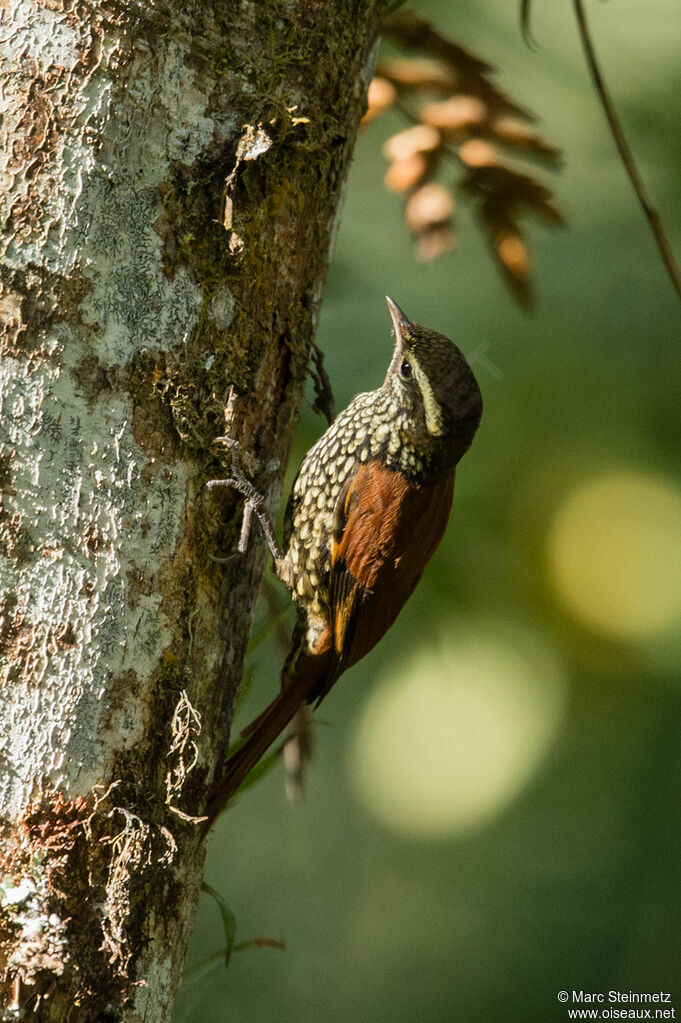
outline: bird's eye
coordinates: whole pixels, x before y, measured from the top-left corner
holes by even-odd
[[[412,368],[411,364],[408,360],[404,360],[401,365],[400,372],[403,378],[410,378],[412,374]]]

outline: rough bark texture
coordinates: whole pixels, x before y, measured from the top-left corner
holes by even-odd
[[[302,391],[336,213],[364,100],[382,0],[330,4],[323,0],[213,1],[3,0],[0,177],[5,232],[0,249],[0,448],[1,856],[0,958],[6,1019],[16,1019],[19,1008],[42,1021],[168,1020],[200,886],[203,857],[195,821],[222,758],[264,556],[263,544],[252,544],[248,557],[218,568],[208,554],[229,551],[238,535],[241,503],[231,495],[207,500],[202,486],[220,471],[212,439],[224,432],[242,441],[245,466],[276,503]]]

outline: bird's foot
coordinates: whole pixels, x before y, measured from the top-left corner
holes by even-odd
[[[231,476],[224,479],[211,480],[206,485],[206,489],[213,490],[219,487],[230,487],[238,492],[245,500],[241,532],[237,549],[240,554],[244,554],[247,550],[252,526],[253,516],[257,517],[275,562],[281,561],[283,554],[277,541],[271,516],[267,508],[264,494],[256,488],[243,472],[240,460],[238,442],[232,437],[217,437],[213,443],[224,443],[229,447],[231,454]],[[211,558],[218,563],[224,563],[232,559],[228,558]]]

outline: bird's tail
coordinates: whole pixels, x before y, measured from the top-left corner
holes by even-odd
[[[216,819],[269,748],[290,722],[300,707],[315,691],[330,659],[330,643],[325,635],[313,653],[305,653],[297,659],[293,675],[263,712],[249,724],[242,734],[246,737],[246,742],[227,760],[225,777],[213,788],[205,813],[204,834],[210,830]]]

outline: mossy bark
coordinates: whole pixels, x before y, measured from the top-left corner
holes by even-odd
[[[8,111],[0,131],[0,190],[5,228],[0,250],[0,486],[0,637],[1,857],[0,957],[6,1019],[23,1009],[40,1021],[168,1020],[202,878],[199,814],[227,743],[230,719],[265,554],[262,544],[252,543],[247,557],[218,567],[208,555],[229,550],[238,535],[241,507],[237,498],[206,499],[203,484],[220,472],[212,439],[224,433],[240,441],[246,467],[276,504],[301,398],[336,216],[368,84],[382,0],[329,4],[323,0],[124,2],[120,0],[7,0],[1,82]]]

